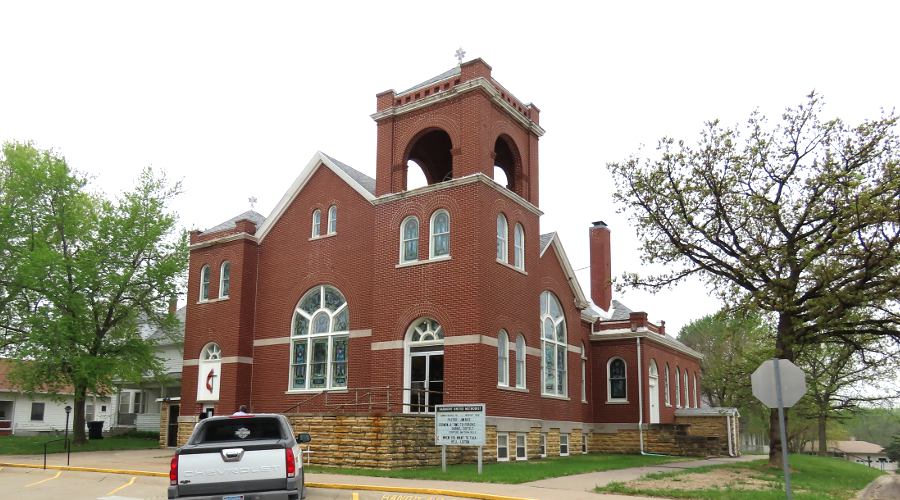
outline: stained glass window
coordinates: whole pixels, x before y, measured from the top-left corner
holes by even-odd
[[[626,366],[624,361],[619,358],[615,358],[609,361],[608,370],[609,391],[608,398],[611,400],[625,400],[627,395],[626,386]]]
[[[346,300],[339,290],[328,285],[321,285],[309,290],[300,300],[294,312],[292,331],[293,342],[291,364],[292,373],[291,382],[291,389],[323,389],[342,388],[347,387],[349,327],[349,314]]]
[[[409,262],[418,260],[419,223],[417,217],[408,217],[402,224],[401,230],[402,234],[401,243],[401,262]]]
[[[542,328],[542,370],[543,378],[542,393],[548,395],[567,396],[567,360],[566,327],[565,318],[558,300],[551,292],[546,291],[541,294],[540,303],[541,307],[540,316]]]
[[[432,217],[431,240],[431,257],[435,257],[449,255],[449,245],[450,223],[449,215],[444,209],[436,212]]]

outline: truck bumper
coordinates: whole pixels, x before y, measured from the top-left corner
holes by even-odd
[[[297,478],[288,479],[287,486],[291,489],[254,492],[232,493],[206,494],[198,495],[178,496],[178,486],[168,486],[168,499],[174,499],[197,500],[222,500],[226,497],[235,497],[244,500],[298,500],[300,489],[303,489],[304,479],[302,471]]]

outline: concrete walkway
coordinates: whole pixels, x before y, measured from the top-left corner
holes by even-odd
[[[317,473],[308,473],[306,482],[315,483],[366,485],[387,488],[394,487],[450,490],[451,491],[488,494],[506,497],[546,500],[638,500],[642,497],[592,493],[595,487],[617,481],[626,481],[638,478],[648,473],[667,472],[712,465],[759,459],[759,455],[743,457],[685,461],[654,466],[588,473],[541,480],[517,485],[426,480],[416,480]],[[162,473],[168,473],[172,451],[162,449],[92,452],[82,452],[71,455],[71,466],[111,469],[139,470]],[[0,455],[0,463],[42,464],[42,455]],[[48,465],[66,465],[66,454],[48,455]]]

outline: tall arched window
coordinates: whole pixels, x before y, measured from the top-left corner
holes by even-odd
[[[516,223],[514,234],[514,267],[521,270],[524,270],[524,230],[521,224]]]
[[[664,373],[665,377],[664,382],[664,391],[665,389],[664,401],[666,406],[671,406],[670,385],[670,376],[669,365],[667,362],[665,365],[665,369]]]
[[[335,205],[331,205],[328,210],[328,223],[327,234],[336,234],[336,229],[337,209]]]
[[[516,340],[516,388],[526,388],[526,345],[524,336],[520,333]]]
[[[508,386],[509,380],[509,344],[508,335],[505,330],[500,330],[497,341],[498,355],[498,386]]]
[[[209,298],[210,276],[210,269],[209,265],[205,265],[201,268],[200,277],[200,288],[199,301],[207,301]]]
[[[431,236],[430,253],[430,258],[432,258],[449,255],[449,250],[450,220],[449,213],[445,210],[438,210],[432,215],[430,232]]]
[[[698,390],[697,377],[695,372],[693,375],[693,398],[694,408],[699,408],[698,395]]]
[[[675,408],[681,408],[681,404],[680,381],[680,369],[676,364],[675,371]]]
[[[309,290],[301,299],[295,309],[292,327],[291,390],[343,388],[347,386],[347,369],[349,326],[349,315],[347,303],[340,291],[328,285],[320,285]]]
[[[315,209],[312,214],[311,237],[315,238],[320,236],[321,232],[320,233],[321,217],[321,212],[319,209]]]
[[[224,261],[221,265],[220,270],[219,293],[219,298],[228,298],[230,291],[230,262]]]
[[[546,291],[541,294],[540,302],[541,308],[540,318],[542,335],[542,394],[560,396],[565,396],[567,392],[567,360],[566,327],[565,318],[559,302],[555,295],[550,292]]]
[[[620,358],[613,358],[609,360],[607,367],[607,377],[608,401],[627,401],[627,396],[626,367],[625,361]]]
[[[221,373],[222,351],[219,345],[215,341],[205,345],[201,351],[198,363],[197,386],[197,390],[196,395],[197,401],[216,401],[219,399],[221,380]]]
[[[418,219],[414,216],[409,216],[401,224],[401,234],[400,257],[400,263],[418,261],[419,222]]]
[[[688,370],[684,368],[683,373],[683,379],[684,383],[683,387],[684,391],[684,400],[683,398],[685,408],[690,408],[689,387],[689,381]]]
[[[496,258],[498,261],[506,263],[508,254],[508,242],[507,244],[508,227],[507,220],[503,214],[498,214],[496,223],[497,231],[497,239]]]

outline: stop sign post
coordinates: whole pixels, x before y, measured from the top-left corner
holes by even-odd
[[[789,464],[788,460],[784,412],[784,407],[793,407],[806,392],[806,384],[804,372],[789,360],[775,358],[762,363],[751,376],[752,394],[769,408],[777,408],[779,416],[779,425],[785,481],[786,495],[788,499],[792,499]]]

